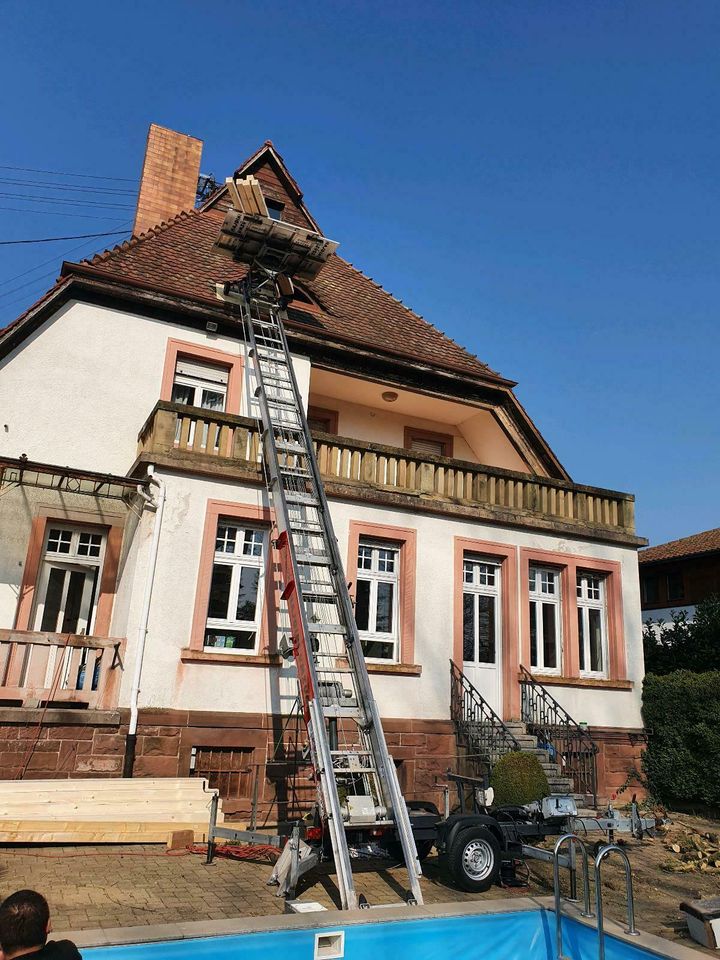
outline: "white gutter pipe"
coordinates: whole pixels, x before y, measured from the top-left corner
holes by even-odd
[[[123,770],[123,777],[132,777],[135,757],[138,720],[138,705],[143,664],[152,595],[156,570],[160,535],[167,489],[163,481],[154,476],[154,469],[151,464],[148,468],[149,482],[158,488],[156,498],[149,497],[143,490],[139,490],[141,496],[155,511],[154,524],[146,577],[143,603],[137,637],[137,645],[130,701],[130,720],[127,734]]]

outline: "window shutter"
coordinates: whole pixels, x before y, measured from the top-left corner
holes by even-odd
[[[441,441],[436,441],[427,439],[413,438],[410,443],[410,449],[415,452],[424,453],[440,456],[444,455],[445,444]]]
[[[199,362],[188,358],[178,358],[176,368],[176,373],[213,384],[227,386],[228,380],[228,368]]]

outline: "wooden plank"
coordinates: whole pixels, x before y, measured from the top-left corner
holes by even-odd
[[[232,204],[234,208],[240,211],[243,211],[243,205],[235,182],[232,177],[228,177],[225,181]]]
[[[81,843],[166,843],[171,833],[180,830],[192,830],[197,843],[207,838],[208,822],[160,823],[144,825],[142,830],[136,829],[139,825],[124,822],[110,823],[84,823],[84,824],[57,822],[42,823],[38,822],[15,821],[11,823],[3,824],[0,830],[0,843],[60,843],[64,844]]]

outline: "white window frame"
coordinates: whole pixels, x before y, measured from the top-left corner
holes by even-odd
[[[358,630],[363,645],[373,642],[392,644],[393,652],[389,658],[365,656],[368,663],[400,663],[400,625],[399,621],[400,605],[402,546],[396,542],[378,541],[361,536],[358,545],[357,582],[368,581],[370,585],[368,620],[369,626],[377,627],[377,603],[378,585],[383,582],[393,584],[392,623],[393,629],[391,633],[378,632],[376,629]],[[371,565],[369,570],[360,566],[360,553],[363,548],[371,550]],[[387,566],[387,558],[381,557],[381,551],[391,551],[394,555],[394,563],[392,572],[380,568]]]
[[[268,550],[269,546],[267,528],[231,518],[220,517],[216,529],[210,581],[212,587],[213,567],[217,564],[231,567],[231,577],[228,604],[228,611],[237,610],[242,568],[251,568],[259,570],[255,617],[253,621],[246,621],[228,618],[214,618],[207,615],[203,635],[203,649],[207,652],[221,652],[242,657],[243,656],[258,655],[265,595],[265,576]],[[253,648],[238,648],[214,646],[205,643],[205,632],[222,630],[239,632],[244,631],[254,633],[255,637]],[[245,541],[245,537],[248,533],[261,535],[261,554],[237,552],[228,552],[225,548],[229,542],[227,530],[235,530],[235,549]],[[210,593],[208,595],[208,615],[209,613]]]
[[[229,370],[222,364],[188,358],[187,362],[202,367],[224,372],[226,383],[219,383],[190,374],[178,372],[178,365],[183,363],[184,357],[178,356],[171,386],[185,386],[193,389],[193,403],[185,405],[208,409],[216,408],[204,408],[202,402],[202,391],[206,390],[221,394],[223,398],[222,413],[227,410],[227,401],[229,374]]]
[[[529,567],[529,608],[535,607],[537,664],[532,665],[532,652],[530,666],[531,672],[548,675],[561,675],[563,658],[562,607],[562,575],[559,569],[531,563]],[[556,667],[545,666],[544,633],[542,609],[543,603],[554,606],[556,659]],[[547,584],[551,578],[555,589],[550,593],[543,582],[544,578]],[[530,617],[530,608],[527,615]],[[535,577],[533,586],[533,573]],[[528,624],[530,629],[530,618]]]
[[[579,668],[580,677],[606,678],[608,674],[608,656],[607,603],[606,575],[591,571],[578,571],[576,585],[578,616],[578,645],[582,647],[585,668]],[[594,672],[587,666],[591,663],[590,650],[590,610],[600,611],[602,669]],[[582,634],[579,630],[582,621]]]
[[[45,531],[41,564],[36,581],[34,609],[31,621],[34,630],[41,631],[51,570],[59,569],[66,572],[56,622],[52,629],[44,628],[48,632],[62,632],[71,573],[82,572],[85,576],[79,619],[75,633],[90,636],[93,632],[100,593],[106,546],[106,531],[101,528],[80,526],[48,520]],[[87,537],[100,538],[99,550],[96,556],[89,556],[81,540],[87,542]],[[53,534],[59,530],[69,549],[61,551],[53,549],[52,541],[56,539]],[[92,580],[87,574],[93,570],[97,571],[94,592]]]
[[[500,672],[501,668],[501,582],[501,565],[496,561],[479,556],[465,553],[463,557],[463,597],[467,594],[475,597],[474,610],[474,647],[475,659],[470,661],[464,659],[463,649],[463,663],[475,668],[490,669]],[[493,597],[495,602],[495,636],[494,641],[495,657],[493,661],[481,661],[477,660],[479,643],[479,596]],[[471,580],[467,577],[471,573]]]

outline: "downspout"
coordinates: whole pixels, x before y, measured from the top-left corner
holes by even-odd
[[[138,704],[145,648],[158,553],[160,534],[166,496],[166,490],[164,482],[153,475],[153,465],[147,467],[151,483],[158,488],[155,499],[149,497],[143,490],[139,489],[141,495],[155,512],[153,532],[150,550],[140,622],[138,628],[136,653],[130,701],[130,718],[126,740],[123,770],[123,777],[127,778],[132,777],[135,758],[138,718]]]

